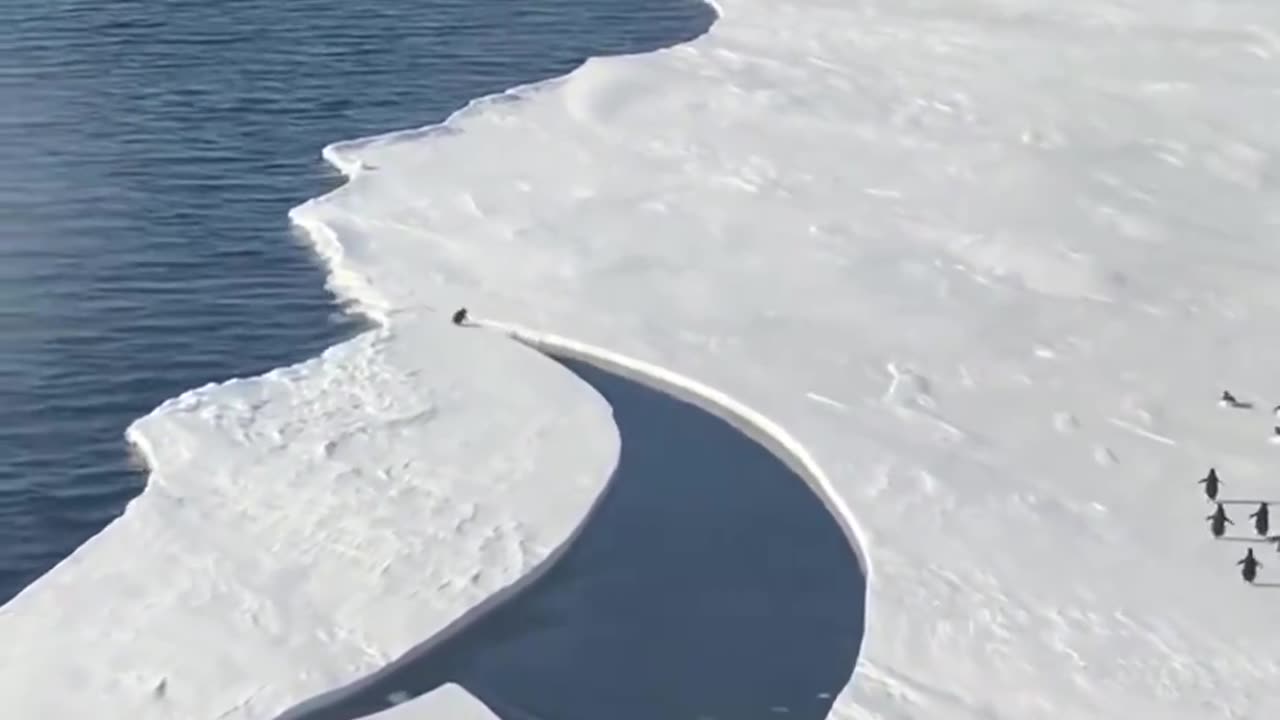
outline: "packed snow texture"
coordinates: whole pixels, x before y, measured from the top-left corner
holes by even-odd
[[[871,567],[866,634],[856,673],[833,707],[833,718],[1260,718],[1279,711],[1280,646],[1272,638],[1280,557],[1260,544],[1262,588],[1245,586],[1233,564],[1253,544],[1212,540],[1203,518],[1211,510],[1194,481],[1216,465],[1226,499],[1278,499],[1270,409],[1280,397],[1270,334],[1277,322],[1277,104],[1280,7],[1266,3],[1002,0],[880,2],[721,0],[722,18],[706,37],[656,54],[593,60],[566,78],[476,103],[440,128],[333,145],[325,155],[352,177],[345,187],[294,211],[333,268],[333,287],[384,325],[302,366],[185,394],[130,429],[154,471],[149,488],[121,519],[0,611],[0,698],[12,717],[258,718],[372,670],[532,568],[570,535],[608,475],[618,442],[604,402],[547,359],[494,333],[461,332],[446,322],[454,307],[584,341],[706,382],[785,428],[807,448],[858,521]],[[1224,387],[1256,409],[1217,407]]]

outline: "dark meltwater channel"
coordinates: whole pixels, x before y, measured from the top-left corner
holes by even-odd
[[[301,361],[356,331],[357,323],[338,314],[310,250],[290,236],[287,209],[333,187],[337,179],[317,159],[323,144],[438,121],[471,98],[567,72],[588,56],[646,51],[690,39],[707,30],[714,15],[700,0],[367,0],[227,0],[13,0],[0,6],[0,396],[0,603],[7,600],[113,519],[142,488],[144,476],[129,463],[122,433],[129,422],[185,389]]]
[[[652,720],[713,718],[717,720],[822,720],[853,671],[863,633],[865,581],[849,540],[816,494],[777,457],[721,419],[674,397],[577,361],[561,361],[611,403],[622,443],[619,463],[607,494],[579,537],[542,578],[443,642],[428,640],[373,676],[294,708],[278,720],[348,720],[365,717],[451,681],[463,686],[504,720]]]

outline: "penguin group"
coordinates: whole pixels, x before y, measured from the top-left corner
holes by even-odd
[[[1210,532],[1215,539],[1223,537],[1226,525],[1234,523],[1227,514],[1223,501],[1218,500],[1220,487],[1224,484],[1218,475],[1215,468],[1211,467],[1206,476],[1196,482],[1203,485],[1206,498],[1216,506],[1214,512],[1204,518],[1209,524]],[[1254,533],[1265,541],[1275,541],[1279,538],[1269,537],[1269,503],[1263,499],[1248,517],[1253,521]],[[1244,581],[1251,584],[1256,580],[1258,570],[1263,566],[1250,547],[1242,558],[1235,563],[1241,568],[1241,575]],[[1228,391],[1224,390],[1220,399],[1222,405],[1237,408],[1250,408],[1251,404],[1241,402]],[[1275,426],[1273,432],[1274,436],[1280,436],[1280,426]],[[1280,405],[1272,412],[1280,417]],[[1280,551],[1280,542],[1276,547]]]
[[[1217,488],[1221,481],[1217,478],[1216,471],[1211,468],[1208,476],[1198,481],[1205,484],[1205,491],[1210,500],[1215,502],[1216,510],[1205,518],[1209,523],[1211,533],[1216,540],[1224,535],[1226,525],[1234,523],[1228,516],[1222,502],[1216,502]],[[1269,504],[1263,500],[1248,517],[1253,520],[1255,533],[1262,538],[1270,540],[1268,536],[1269,526]],[[1256,558],[1251,547],[1237,564],[1242,567],[1242,577],[1246,582],[1253,583],[1257,575],[1257,570],[1263,565]]]

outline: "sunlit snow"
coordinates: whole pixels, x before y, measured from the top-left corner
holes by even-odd
[[[709,35],[650,55],[593,60],[566,78],[477,103],[439,129],[337,144],[326,154],[352,181],[293,212],[333,268],[333,286],[383,325],[307,364],[177,397],[129,431],[154,470],[147,492],[117,522],[0,611],[0,695],[7,718],[261,718],[365,674],[528,573],[571,535],[609,474],[619,443],[606,403],[552,361],[499,333],[462,330],[447,322],[454,308],[583,342],[701,381],[787,431],[811,456],[856,524],[870,568],[865,638],[852,681],[837,695],[833,718],[1261,718],[1279,711],[1280,646],[1274,638],[1280,555],[1253,537],[1241,505],[1225,540],[1213,541],[1203,517],[1212,511],[1196,481],[1215,465],[1225,499],[1280,500],[1271,411],[1280,397],[1272,337],[1280,304],[1275,105],[1280,7],[1262,2],[1184,2],[726,0]],[[1234,563],[1252,546],[1264,563],[1257,587],[1245,585]],[[1224,388],[1254,408],[1219,407]]]

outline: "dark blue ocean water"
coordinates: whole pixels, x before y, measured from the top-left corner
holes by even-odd
[[[242,0],[12,0],[0,6],[0,427],[0,602],[7,600],[117,516],[146,480],[131,461],[122,433],[129,422],[187,388],[301,361],[360,329],[333,306],[319,265],[286,223],[288,208],[335,185],[338,180],[317,158],[322,146],[332,141],[438,121],[472,97],[567,72],[588,56],[650,50],[704,33],[714,15],[700,0]]]

